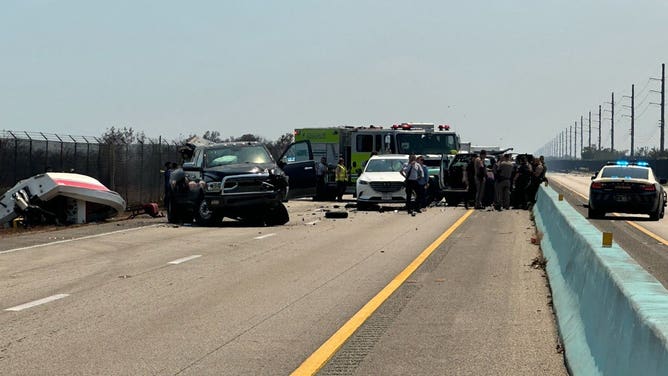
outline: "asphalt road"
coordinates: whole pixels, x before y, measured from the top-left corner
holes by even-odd
[[[463,215],[464,208],[433,208],[414,217],[397,210],[358,212],[351,208],[348,219],[325,219],[324,212],[334,204],[292,200],[289,204],[291,220],[286,226],[257,228],[226,221],[219,227],[172,226],[163,219],[144,219],[17,235],[3,234],[0,250],[0,369],[3,375],[79,374],[114,375],[289,375]],[[491,212],[475,211],[453,235],[437,246],[422,266],[385,301],[323,369],[322,374],[335,374],[348,355],[356,359],[354,367],[346,366],[340,374],[513,374],[565,374],[549,303],[549,290],[542,272],[528,266],[539,251],[529,242],[533,231],[528,211]]]
[[[661,282],[668,289],[668,217],[657,221],[650,221],[647,215],[635,215],[612,213],[603,218],[590,220],[591,223],[602,231],[612,232],[614,241],[619,245],[645,269]],[[591,181],[590,175],[551,173],[549,179],[552,188],[564,194],[564,198],[579,212],[586,217],[587,213],[586,205],[588,201],[589,187]]]

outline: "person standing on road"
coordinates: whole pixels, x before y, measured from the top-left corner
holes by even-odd
[[[336,197],[337,201],[341,202],[347,186],[347,175],[348,177],[347,169],[345,166],[345,161],[343,157],[340,157],[336,169],[335,176],[337,188],[337,193]]]
[[[483,204],[485,188],[485,183],[487,176],[487,170],[485,164],[486,150],[481,150],[480,155],[474,160],[476,193],[475,206],[476,209],[484,209],[484,204]]]
[[[514,185],[516,193],[517,199],[517,208],[524,209],[528,209],[528,191],[531,180],[532,171],[529,162],[528,164],[527,156],[523,155],[519,157],[519,164],[517,168],[517,172],[514,179]]]
[[[410,154],[408,163],[402,168],[401,174],[405,177],[406,203],[406,209],[409,214],[420,213],[419,203],[417,195],[419,188],[418,181],[423,174],[422,166],[418,163],[415,154]],[[416,198],[415,203],[410,199],[415,192]]]
[[[503,209],[508,210],[510,207],[510,201],[511,179],[514,167],[512,162],[510,160],[510,154],[504,154],[501,161],[497,164],[495,177],[496,187],[496,197],[495,207],[498,211]]]
[[[418,203],[418,209],[425,210],[427,206],[427,190],[429,186],[429,176],[428,169],[423,162],[425,161],[424,156],[421,155],[417,157],[417,163],[420,167],[422,171],[422,176],[418,180],[418,188],[416,196],[416,200]]]
[[[548,183],[546,182],[548,181],[546,177],[547,170],[547,166],[543,155],[542,154],[539,158],[540,162],[541,163],[543,167],[542,176],[540,177],[541,183],[544,182],[545,182],[547,186]]]
[[[529,205],[535,204],[536,200],[536,195],[540,185],[544,178],[544,168],[540,160],[541,159],[534,158],[532,165],[532,172],[528,198]]]
[[[316,166],[316,191],[315,200],[323,200],[325,196],[326,178],[328,172],[327,159],[323,156],[320,161]]]
[[[476,189],[475,182],[475,166],[474,162],[477,157],[477,154],[472,154],[468,163],[467,163],[463,172],[462,180],[466,188],[466,192],[464,195],[464,203],[465,209],[469,209],[469,205],[471,202],[475,206]]]

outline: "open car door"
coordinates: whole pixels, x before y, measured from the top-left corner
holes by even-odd
[[[314,196],[316,192],[316,172],[312,149],[310,141],[306,140],[293,143],[285,150],[279,159],[279,165],[289,178],[289,187],[287,199]]]

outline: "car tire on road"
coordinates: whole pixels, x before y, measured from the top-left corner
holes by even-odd
[[[338,211],[329,211],[325,213],[325,217],[328,218],[347,218],[348,216],[348,212],[346,211],[336,210]]]
[[[599,219],[604,217],[605,213],[589,208],[588,209],[588,218],[593,219]]]
[[[663,208],[660,206],[654,211],[650,213],[649,212],[650,218],[650,220],[655,221],[659,221],[663,216]]]
[[[209,226],[213,224],[217,219],[215,214],[208,206],[207,201],[203,198],[199,200],[199,201],[195,209],[195,220],[198,225],[203,226]]]
[[[286,207],[281,203],[269,209],[266,215],[265,222],[266,226],[274,226],[283,225],[289,222],[289,214]]]

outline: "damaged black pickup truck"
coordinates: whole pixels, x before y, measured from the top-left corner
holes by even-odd
[[[254,225],[265,225],[269,226],[282,225],[289,221],[289,214],[283,203],[287,198],[288,188],[288,178],[282,169],[278,167],[267,148],[260,142],[229,142],[181,149],[185,162],[182,168],[172,171],[169,182],[169,189],[165,197],[169,223],[192,222],[193,218],[199,225],[212,225],[220,222],[226,217],[248,222]]]

